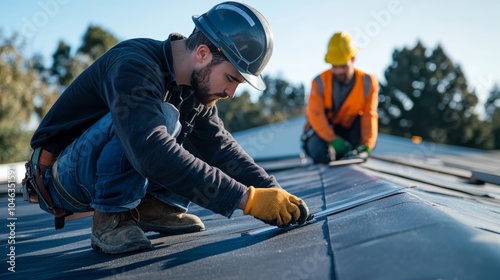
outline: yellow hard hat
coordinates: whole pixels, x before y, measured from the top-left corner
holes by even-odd
[[[355,46],[351,43],[351,36],[346,32],[341,32],[339,33],[335,33],[330,40],[328,46],[327,54],[325,56],[325,61],[333,65],[346,65],[349,60],[355,55],[359,48]]]

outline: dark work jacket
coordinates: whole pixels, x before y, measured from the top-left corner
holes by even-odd
[[[108,51],[83,72],[62,94],[41,122],[31,141],[32,148],[41,146],[49,151],[58,154],[75,139],[107,113],[111,112],[114,131],[120,142],[127,157],[137,171],[148,179],[168,188],[177,194],[216,213],[230,217],[248,186],[262,187],[279,186],[274,177],[270,176],[249,157],[225,129],[217,114],[216,106],[209,108],[205,107],[198,102],[190,87],[177,85],[173,68],[173,61],[170,43],[174,40],[183,39],[182,35],[172,33],[166,41],[158,41],[150,39],[132,39],[120,43]],[[185,136],[182,147],[167,131],[161,107],[162,102],[170,102],[179,109]]]

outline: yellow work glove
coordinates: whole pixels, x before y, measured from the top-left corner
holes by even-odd
[[[257,189],[250,185],[248,192],[249,192],[247,203],[244,209],[244,215],[251,215],[258,219],[259,219],[266,223],[277,226],[281,228],[295,223],[302,224],[312,217],[311,216],[308,208],[304,201],[282,189],[278,188],[259,188]]]

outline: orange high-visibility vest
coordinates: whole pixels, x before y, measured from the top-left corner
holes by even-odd
[[[378,115],[377,111],[378,103],[378,80],[373,76],[355,68],[355,74],[356,78],[352,89],[349,93],[344,102],[337,112],[334,109],[333,90],[333,73],[331,69],[322,73],[313,80],[309,97],[309,101],[306,111],[307,120],[319,137],[329,143],[334,140],[336,136],[332,126],[339,125],[348,129],[357,117],[361,116],[361,143],[365,144],[372,149],[375,147],[376,141],[378,134]]]

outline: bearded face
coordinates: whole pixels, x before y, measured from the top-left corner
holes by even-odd
[[[348,77],[346,73],[340,73],[338,74],[333,74],[333,78],[338,82],[341,84],[345,85],[348,84]]]
[[[194,91],[197,98],[203,105],[207,107],[211,107],[215,105],[215,104],[219,99],[223,99],[229,97],[225,92],[217,93],[210,93],[211,88],[210,81],[210,75],[213,69],[214,65],[210,64],[201,69],[197,69],[193,70],[190,80],[191,86]]]
[[[346,85],[350,83],[351,82],[354,75],[354,58],[353,58],[345,65],[337,66],[333,65],[332,67],[333,75],[333,79],[334,79],[341,84]]]

